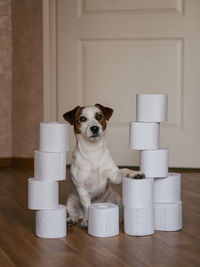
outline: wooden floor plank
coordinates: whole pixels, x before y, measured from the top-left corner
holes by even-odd
[[[4,267],[11,266],[38,266],[50,267],[57,266],[93,266],[110,266],[159,267],[192,267],[200,266],[200,215],[199,211],[200,195],[200,173],[184,172],[182,176],[183,221],[183,230],[175,232],[166,232],[156,231],[154,235],[145,237],[134,237],[128,236],[123,233],[123,226],[121,225],[120,235],[112,238],[95,238],[88,235],[86,230],[81,229],[79,224],[69,229],[67,237],[58,239],[42,239],[35,236],[34,231],[34,214],[35,212],[27,209],[27,184],[28,178],[33,176],[33,169],[21,167],[0,167],[0,266]],[[63,181],[59,183],[60,191],[60,202],[65,204],[68,190],[68,181]],[[121,187],[114,186],[117,191],[121,192]]]
[[[0,266],[7,267],[15,267],[15,265],[12,261],[8,256],[6,252],[0,247]]]
[[[88,235],[86,230],[82,230],[79,226],[76,226],[70,229],[69,228],[69,233],[68,233],[71,237],[66,239],[66,243],[68,244],[74,249],[91,264],[91,266],[129,266],[126,261],[113,251],[111,251],[105,244],[105,240],[108,244],[112,244],[121,237],[117,236],[108,238],[95,238]],[[138,261],[132,254],[132,258],[134,258],[134,266],[142,266],[140,261]],[[93,258],[92,255],[96,255]],[[81,242],[78,241],[81,240]]]

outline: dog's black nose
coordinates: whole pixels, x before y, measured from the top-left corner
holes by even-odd
[[[91,132],[94,134],[98,134],[99,130],[99,127],[97,126],[94,126],[90,127]]]

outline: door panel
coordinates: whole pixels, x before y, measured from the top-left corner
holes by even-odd
[[[154,13],[158,12],[177,13],[182,13],[183,5],[183,1],[181,0],[147,0],[149,1],[143,0],[114,0],[116,1],[108,0],[83,0],[82,3],[83,11],[87,13],[92,12],[102,12],[100,13],[107,12],[127,12],[131,13],[135,12],[137,13],[141,12],[145,13],[154,12]]]
[[[169,165],[179,167],[200,167],[200,144],[199,140],[200,128],[199,121],[200,77],[199,73],[200,65],[199,47],[200,43],[199,29],[200,21],[200,1],[186,0],[183,10],[183,0],[152,0],[148,1],[138,0],[87,0],[83,1],[71,0],[58,0],[57,4],[58,56],[58,118],[62,121],[62,114],[78,105],[92,105],[99,103],[114,108],[114,113],[109,123],[107,134],[108,145],[114,157],[119,165],[138,165],[138,152],[130,150],[128,145],[129,133],[128,126],[129,121],[135,120],[136,110],[135,104],[137,93],[167,93],[169,98],[168,123],[161,123],[160,146],[169,148]],[[71,128],[70,138],[72,151],[74,146],[73,132]]]

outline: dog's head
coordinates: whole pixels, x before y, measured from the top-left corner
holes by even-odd
[[[82,107],[78,106],[72,110],[68,112],[67,112],[63,115],[64,119],[74,126],[74,130],[75,134],[80,134],[86,138],[92,141],[96,141],[100,139],[104,134],[106,128],[107,122],[105,121],[108,121],[112,115],[113,111],[113,109],[104,106],[100,104],[96,104],[95,106],[87,107]]]

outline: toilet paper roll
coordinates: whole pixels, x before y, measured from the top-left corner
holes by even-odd
[[[48,152],[34,151],[34,178],[37,179],[44,181],[51,182],[62,180],[66,180],[66,152]]]
[[[162,177],[166,177],[168,174],[168,150],[166,149],[161,149],[157,150],[148,150],[140,151],[140,171],[144,172],[145,176],[150,177],[155,177],[153,178]]]
[[[88,228],[88,233],[93,236],[98,237],[107,237],[114,236],[119,234],[119,208],[117,205],[110,203],[97,203],[89,205],[89,209]]]
[[[166,203],[154,203],[154,210],[155,230],[166,231],[176,231],[182,229],[182,201],[178,201],[180,202]]]
[[[163,203],[172,202],[179,202],[181,199],[181,174],[177,173],[168,173],[168,176],[165,178],[154,179],[154,202],[159,202]]]
[[[140,150],[153,149],[158,149],[159,143],[159,123],[150,123],[134,122],[130,122],[129,133],[129,141],[130,149]]]
[[[135,207],[145,207],[153,204],[153,200],[154,192],[153,194],[154,186],[154,182],[153,178],[136,179],[132,179],[124,177],[123,176],[122,193],[122,202],[124,206]]]
[[[52,209],[56,208],[58,205],[58,182],[54,182],[48,183],[43,181],[37,180],[33,178],[29,178],[28,181],[28,208],[31,209],[35,210]]]
[[[166,94],[137,94],[136,99],[136,120],[142,122],[162,122],[167,120],[167,113],[168,95]]]
[[[149,205],[151,206],[140,208],[136,208],[124,206],[124,230],[125,234],[129,235],[138,236],[143,236],[150,235],[154,233],[154,216],[153,205]]]
[[[35,221],[36,231],[36,235],[42,238],[58,238],[65,237],[67,233],[66,222],[66,206],[62,205],[59,205],[56,209],[46,210],[42,210],[36,211]]]
[[[43,123],[40,123],[39,145],[39,149],[40,151],[53,152],[63,152],[69,150],[68,131],[68,127],[67,123],[53,122],[47,123],[41,122]]]

